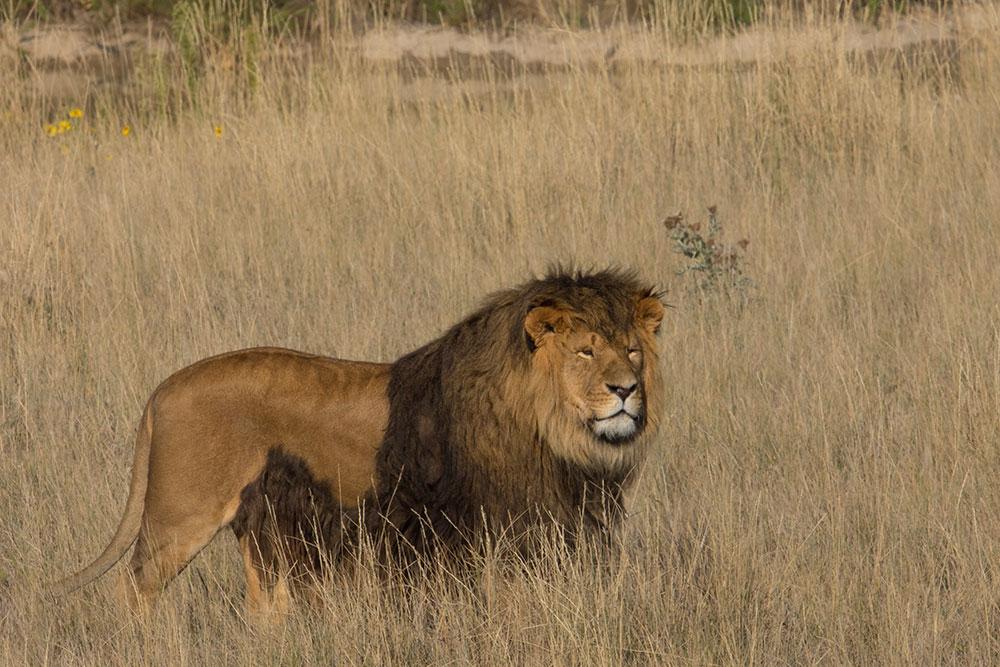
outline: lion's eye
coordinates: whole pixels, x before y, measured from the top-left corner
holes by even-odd
[[[578,356],[588,359],[593,359],[594,355],[593,349],[588,347],[582,349],[577,352]]]
[[[638,359],[641,354],[641,350],[638,348],[631,348],[627,350],[628,356],[632,359]]]

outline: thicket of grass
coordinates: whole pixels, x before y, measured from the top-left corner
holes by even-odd
[[[197,55],[203,67],[194,78],[183,60],[164,59],[156,81],[93,91],[69,131],[47,136],[43,127],[69,110],[34,91],[31,68],[7,73],[0,100],[0,483],[0,661],[6,664],[398,663],[639,664],[738,663],[992,664],[1000,661],[1000,326],[997,212],[1000,208],[1000,18],[990,9],[959,33],[951,60],[846,56],[838,23],[801,27],[812,48],[742,66],[666,67],[652,60],[508,74],[484,65],[475,78],[417,77],[412,69],[363,61],[351,34],[331,34],[321,47],[292,53],[270,41],[258,42],[261,66],[253,76],[221,52]],[[672,305],[661,338],[669,398],[661,441],[640,481],[621,551],[602,565],[555,561],[531,573],[503,574],[488,565],[474,587],[431,577],[402,592],[365,569],[327,589],[324,604],[269,632],[243,623],[241,569],[233,538],[222,534],[177,580],[146,627],[118,608],[108,579],[63,599],[46,599],[43,586],[95,555],[113,531],[127,488],[133,432],[146,396],[171,371],[211,353],[265,343],[351,358],[389,361],[436,335],[492,290],[518,282],[557,261],[585,266],[628,265],[667,288]],[[751,240],[740,260],[753,285],[746,300],[699,289],[661,221],[680,210],[695,221],[714,203],[729,239]],[[622,32],[622,39],[662,41],[653,27]]]
[[[749,24],[772,10],[804,10],[832,14],[850,14],[876,21],[886,12],[905,12],[914,7],[942,8],[954,4],[954,0],[826,0],[806,3],[801,0],[6,0],[6,6],[0,5],[0,16],[49,20],[84,16],[93,18],[154,16],[167,17],[186,6],[207,9],[224,6],[245,21],[252,15],[266,14],[278,22],[308,23],[312,19],[328,13],[332,5],[346,5],[354,15],[370,18],[388,18],[466,26],[484,22],[492,24],[531,21],[567,23],[576,27],[600,25],[625,19],[654,20],[659,14],[682,12],[713,28],[728,28]]]

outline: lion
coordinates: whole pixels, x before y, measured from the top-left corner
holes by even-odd
[[[123,515],[111,542],[90,565],[56,585],[59,592],[70,592],[102,576],[135,544],[123,582],[130,606],[148,609],[165,586],[224,528],[230,526],[239,541],[246,578],[245,605],[256,616],[286,609],[294,582],[342,562],[364,535],[377,536],[389,558],[421,557],[443,550],[459,555],[482,536],[523,536],[536,527],[558,526],[570,537],[582,531],[613,532],[624,514],[625,495],[656,437],[662,393],[656,336],[665,312],[660,294],[627,271],[609,270],[587,273],[559,270],[488,298],[481,307],[435,340],[389,364],[341,360],[279,348],[253,348],[206,358],[171,375],[149,397],[137,432],[129,491]]]

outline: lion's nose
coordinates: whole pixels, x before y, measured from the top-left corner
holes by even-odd
[[[628,386],[607,384],[608,390],[619,397],[623,402],[635,389],[638,383],[633,383]]]

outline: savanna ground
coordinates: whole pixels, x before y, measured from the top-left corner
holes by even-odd
[[[580,33],[580,40],[611,39],[618,55],[553,65],[455,59],[454,68],[366,57],[357,33],[328,31],[298,46],[237,31],[134,55],[110,82],[87,82],[72,100],[41,89],[47,70],[24,58],[5,61],[0,97],[0,659],[5,664],[397,663],[632,664],[802,663],[859,664],[996,663],[1000,658],[1000,215],[1000,11],[987,4],[970,21],[941,17],[945,40],[917,49],[848,50],[856,26],[843,20],[770,18],[758,52],[684,65],[682,55],[733,53],[742,37],[687,34],[681,40],[663,23]],[[491,291],[542,272],[553,263],[631,266],[669,290],[662,362],[670,393],[660,445],[644,471],[622,545],[603,565],[561,561],[511,577],[488,565],[472,587],[433,576],[402,593],[361,567],[350,584],[326,588],[323,604],[269,631],[246,624],[242,615],[242,576],[232,535],[220,535],[170,588],[148,626],[117,608],[110,577],[66,598],[47,599],[44,586],[95,556],[114,530],[127,488],[134,428],[146,396],[172,370],[212,353],[254,345],[281,345],[348,358],[390,360],[432,338]],[[751,241],[737,260],[752,286],[704,285],[661,221],[680,210],[704,232],[711,204],[717,204],[724,242]]]

